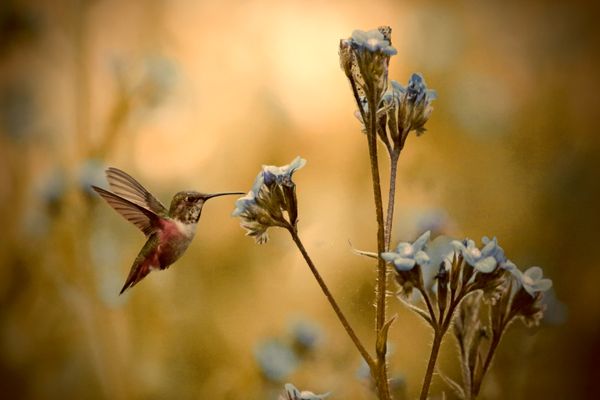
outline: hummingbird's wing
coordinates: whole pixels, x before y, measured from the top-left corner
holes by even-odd
[[[159,227],[160,219],[161,217],[152,211],[130,201],[106,190],[92,185],[92,187],[107,203],[126,219],[138,227],[147,236],[153,233]]]
[[[126,290],[135,285],[151,272],[152,269],[158,269],[160,262],[158,258],[158,248],[159,238],[157,233],[153,233],[149,237],[147,241],[139,253],[134,262],[124,285],[119,294],[121,294]]]
[[[166,216],[168,212],[165,206],[148,191],[136,180],[128,174],[123,171],[113,167],[109,167],[106,171],[107,180],[113,192],[119,196],[128,200],[140,206],[150,210],[161,216]]]

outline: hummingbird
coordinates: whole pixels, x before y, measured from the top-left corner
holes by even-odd
[[[210,194],[201,193],[194,191],[181,191],[175,194],[168,209],[136,180],[128,174],[121,170],[110,166],[106,171],[107,180],[112,192],[93,185],[92,188],[114,209],[122,216],[142,231],[148,239],[134,261],[120,294],[138,283],[153,270],[164,270],[180,258],[186,250],[194,237],[204,203],[209,199],[220,196],[245,194],[242,192],[226,192]]]

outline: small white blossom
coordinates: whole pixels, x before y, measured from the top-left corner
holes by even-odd
[[[381,258],[388,262],[393,263],[398,271],[407,271],[412,269],[416,265],[425,266],[429,264],[430,259],[426,252],[423,250],[430,237],[430,230],[424,233],[417,239],[412,244],[408,242],[402,242],[398,244],[394,252],[385,252],[381,253]]]

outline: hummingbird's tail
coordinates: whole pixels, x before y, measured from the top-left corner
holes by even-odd
[[[138,256],[131,268],[130,272],[126,281],[119,294],[123,294],[126,290],[134,286],[150,273],[153,268],[152,267],[153,257],[144,259],[143,257]]]

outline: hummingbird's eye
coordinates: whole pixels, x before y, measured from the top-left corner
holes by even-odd
[[[193,201],[192,197],[190,196],[186,196],[185,199],[185,201],[189,203]]]

